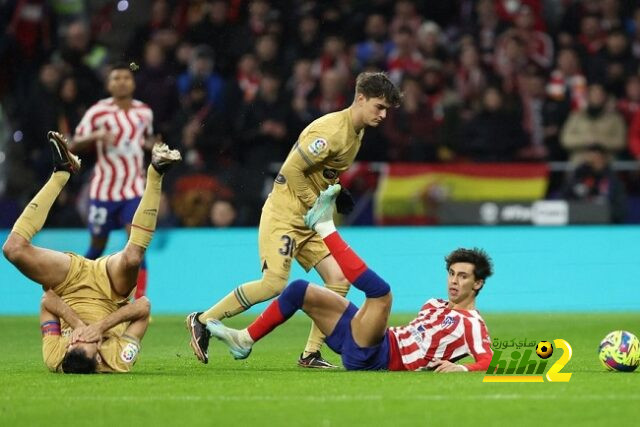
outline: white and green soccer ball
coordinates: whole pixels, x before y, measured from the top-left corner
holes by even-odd
[[[640,342],[635,335],[626,331],[619,330],[609,333],[601,342],[599,348],[599,358],[603,365],[609,370],[615,371],[632,372],[640,365]]]

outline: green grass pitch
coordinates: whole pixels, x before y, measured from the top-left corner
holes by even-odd
[[[605,371],[595,356],[598,343],[610,330],[625,329],[638,334],[640,330],[640,313],[621,314],[485,314],[492,338],[548,340],[563,338],[571,344],[574,354],[563,372],[573,372],[569,383],[482,383],[483,373],[436,374],[429,372],[358,372],[306,370],[296,367],[295,362],[308,334],[309,322],[305,316],[298,316],[256,345],[252,356],[244,361],[234,361],[220,343],[212,341],[209,365],[202,365],[192,355],[182,317],[156,315],[144,340],[142,352],[132,374],[78,376],[51,374],[45,370],[41,357],[38,323],[36,317],[0,317],[0,426],[115,425],[246,426],[403,426],[566,425],[637,425],[640,414],[640,370],[633,373],[613,373]],[[253,316],[241,316],[228,322],[230,326],[243,327]],[[411,317],[394,315],[391,324],[402,324]],[[324,349],[330,361],[338,363],[339,357]],[[557,361],[559,351],[548,360]]]

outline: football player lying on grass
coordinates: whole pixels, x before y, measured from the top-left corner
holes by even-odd
[[[491,342],[485,322],[475,308],[475,301],[486,280],[492,273],[492,262],[488,255],[481,249],[456,249],[445,258],[448,274],[447,287],[449,300],[430,299],[422,307],[416,318],[405,326],[387,327],[393,299],[389,285],[366,265],[342,239],[336,230],[333,220],[334,203],[341,187],[336,184],[323,191],[305,218],[305,224],[321,236],[349,281],[367,295],[364,303],[360,309],[343,297],[323,287],[310,284],[303,280],[296,280],[289,284],[278,298],[246,329],[238,330],[227,327],[217,320],[207,321],[207,327],[211,334],[226,344],[234,358],[241,359],[248,357],[255,343],[288,319],[299,309],[307,314],[327,337],[326,342],[331,349],[341,355],[343,365],[348,370],[434,370],[438,372],[486,371],[492,358]],[[455,362],[470,354],[475,362],[463,365]]]

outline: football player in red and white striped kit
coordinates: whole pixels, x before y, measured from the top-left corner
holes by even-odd
[[[359,309],[343,297],[327,289],[302,280],[293,281],[248,328],[242,330],[230,329],[217,320],[208,320],[207,327],[212,335],[225,343],[234,357],[239,360],[248,357],[255,343],[289,318],[299,309],[303,310],[327,336],[326,343],[333,350],[341,355],[344,367],[348,370],[434,370],[438,372],[486,371],[492,359],[491,342],[485,322],[475,308],[475,298],[492,272],[492,262],[488,255],[480,249],[456,249],[445,258],[448,274],[447,287],[449,300],[431,299],[426,302],[415,319],[407,325],[399,327],[387,327],[392,299],[389,285],[367,266],[342,239],[336,230],[333,221],[334,202],[340,190],[340,185],[334,185],[321,193],[313,207],[305,217],[305,224],[320,234],[349,281],[357,288],[365,292],[366,300]],[[467,355],[473,356],[474,362],[466,364],[455,363]]]
[[[76,128],[71,148],[76,153],[95,148],[97,158],[90,185],[88,223],[91,236],[90,248],[84,256],[89,259],[95,259],[101,256],[105,248],[109,235],[112,230],[124,227],[129,235],[132,218],[143,194],[144,184],[143,166],[144,160],[144,150],[149,150],[153,144],[153,112],[147,105],[133,98],[135,85],[133,73],[127,64],[116,64],[110,71],[107,80],[107,89],[111,97],[99,101],[89,108]],[[147,273],[144,261],[138,279],[135,298],[145,295]]]

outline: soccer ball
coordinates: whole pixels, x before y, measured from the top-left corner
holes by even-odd
[[[599,359],[608,370],[612,370],[628,372],[634,371],[640,364],[640,342],[636,336],[630,332],[618,330],[610,333],[602,340],[599,346]]]
[[[540,358],[545,359],[549,358],[553,353],[553,347],[551,343],[547,341],[542,341],[537,344],[536,349],[536,353]]]

